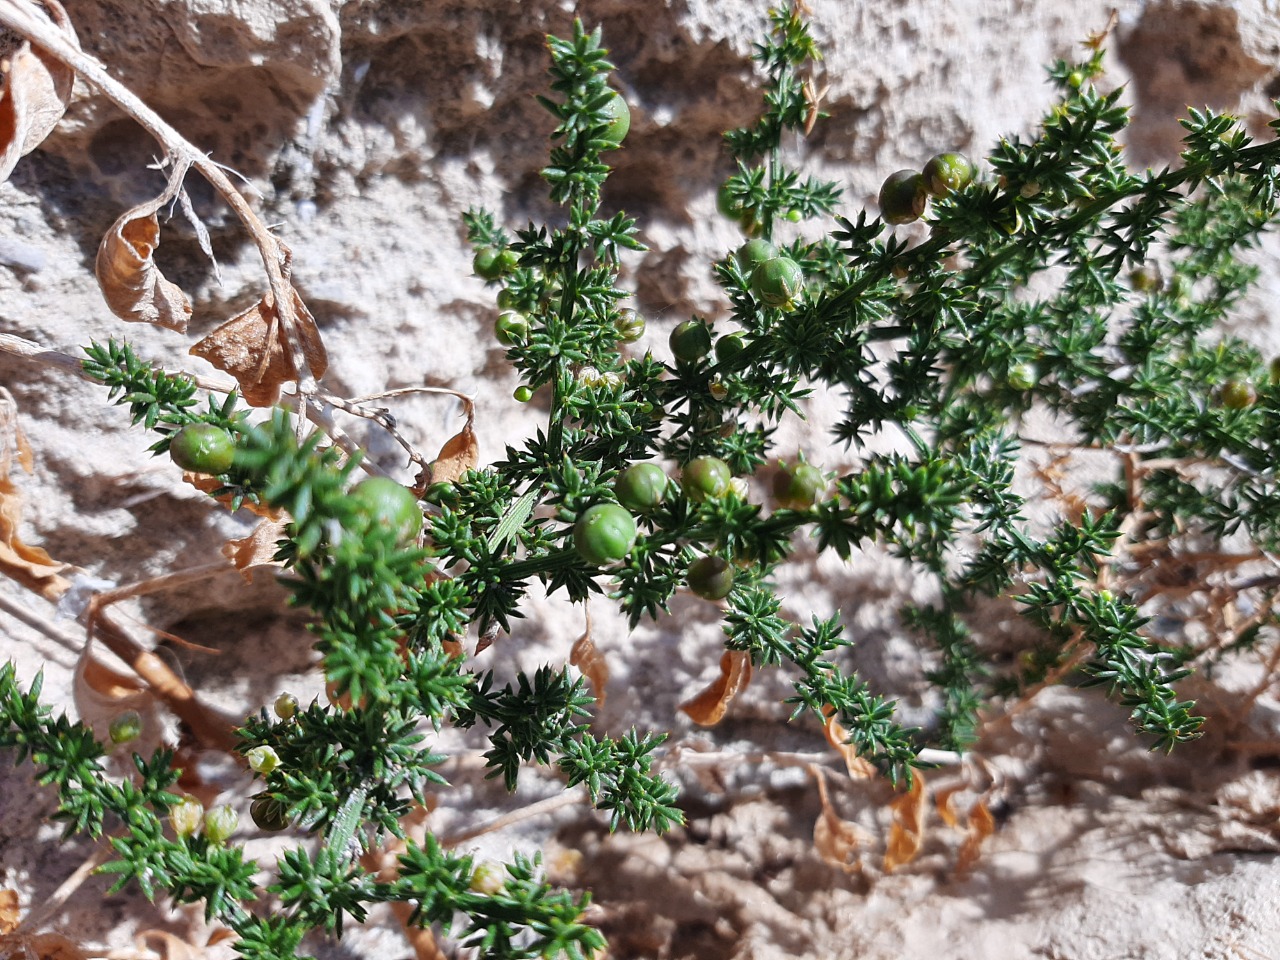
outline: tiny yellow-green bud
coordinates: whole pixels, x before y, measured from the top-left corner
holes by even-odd
[[[212,844],[223,844],[234,832],[238,824],[238,814],[231,806],[224,804],[215,807],[207,811],[204,820],[204,835]]]
[[[263,745],[252,748],[244,755],[251,769],[264,776],[268,775],[280,765],[280,759],[277,753],[271,746]]]
[[[171,826],[178,837],[186,837],[194,835],[200,829],[204,815],[203,805],[192,796],[184,796],[178,803],[171,808],[169,817]]]

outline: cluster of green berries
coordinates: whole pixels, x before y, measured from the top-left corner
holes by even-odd
[[[921,171],[901,170],[892,174],[884,181],[879,194],[879,205],[884,222],[897,225],[913,222],[923,216],[929,197],[942,197],[965,187],[973,180],[974,168],[969,159],[961,153],[949,152],[936,155],[927,162]]]
[[[614,492],[618,503],[597,503],[580,513],[573,530],[574,547],[583,559],[595,566],[604,566],[621,561],[629,555],[637,540],[638,532],[634,514],[648,514],[663,506],[674,487],[663,468],[654,463],[646,462],[632,465],[621,472],[615,481]],[[678,488],[691,503],[704,503],[721,498],[736,490],[741,481],[735,481],[728,465],[718,457],[705,456],[692,459],[682,470]],[[810,464],[802,462],[792,467],[783,467],[774,480],[774,494],[780,509],[808,510],[824,496],[827,483],[821,472]],[[734,568],[725,558],[713,554],[701,557],[691,563],[687,572],[687,583],[692,592],[705,599],[718,600],[728,595],[734,584]]]

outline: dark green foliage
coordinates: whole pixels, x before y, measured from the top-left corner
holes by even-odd
[[[1238,260],[1276,216],[1280,144],[1254,144],[1234,118],[1191,110],[1181,165],[1135,175],[1124,164],[1122,91],[1100,91],[1101,51],[1049,71],[1060,96],[1033,138],[1001,139],[975,181],[936,158],[929,172],[948,175],[927,208],[927,240],[863,211],[785,243],[773,225],[833,216],[840,189],[787,168],[781,150],[820,117],[810,69],[819,52],[797,8],[771,12],[771,31],[755,55],[765,76],[765,107],[758,122],[725,135],[734,165],[717,198],[753,239],[714,263],[732,325],[688,319],[671,365],[629,346],[645,329],[618,283],[620,256],[642,248],[632,218],[600,211],[619,128],[599,30],[550,39],[550,95],[539,99],[557,121],[545,179],[560,216],[507,233],[484,210],[466,214],[467,235],[508,319],[500,334],[527,400],[536,389],[549,405],[547,425],[492,466],[426,491],[432,505],[422,546],[350,491],[359,466],[279,412],[251,430],[233,397],[200,410],[190,378],[159,373],[122,344],[91,345],[84,368],[166,446],[175,430],[201,422],[235,437],[235,459],[215,494],[283,509],[291,518],[279,549],[294,602],[308,609],[328,680],[345,703],[250,717],[239,732],[243,749],[270,746],[281,758],[255,796],[285,831],[320,839],[285,853],[274,882],[260,889],[238,846],[164,835],[175,775],[167,753],[136,762],[139,777],[118,785],[103,774],[103,750],[86,728],[55,717],[0,669],[0,742],[35,762],[70,831],[117,830],[107,872],[147,894],[196,901],[238,933],[241,955],[258,960],[293,957],[309,928],[337,932],[381,901],[413,903],[415,922],[438,925],[487,957],[590,956],[604,941],[580,920],[587,901],[549,890],[532,861],[517,857],[496,894],[473,891],[474,864],[436,842],[407,843],[398,880],[379,882],[354,856],[443,783],[428,732],[447,722],[488,732],[488,774],[515,790],[524,764],[554,765],[619,827],[663,829],[682,820],[673,786],[651,771],[662,735],[598,738],[585,724],[591,699],[580,677],[547,667],[503,683],[446,654],[452,640],[511,629],[533,580],[571,602],[606,593],[633,625],[659,616],[680,587],[722,600],[725,647],[788,673],[793,718],[837,719],[858,751],[895,783],[908,783],[923,747],[965,750],[980,736],[979,714],[1050,680],[1100,686],[1155,748],[1197,737],[1203,721],[1175,690],[1202,654],[1152,630],[1143,595],[1108,586],[1132,561],[1123,551],[1174,537],[1212,547],[1241,532],[1261,551],[1280,551],[1280,501],[1272,470],[1280,455],[1280,389],[1256,349],[1218,332],[1257,274]],[[838,615],[802,626],[783,617],[773,578],[803,535],[840,558],[882,548],[936,587],[937,603],[905,611],[905,624],[936,649],[928,674],[940,708],[924,729],[908,729],[852,668],[852,640]],[[1026,435],[1021,417],[1035,406],[1051,411],[1072,443],[1112,456],[1113,481],[1081,494],[1064,519],[1034,515],[1013,485]],[[817,391],[845,400],[833,439],[857,449],[859,460],[832,480],[803,456],[780,472],[775,510],[738,482],[775,458],[774,429]],[[639,515],[623,549],[575,546],[575,526],[592,510],[619,511],[615,495]],[[1040,638],[1006,657],[977,609],[1003,602]],[[1254,644],[1264,625],[1213,652],[1211,663]],[[900,439],[893,453],[869,452],[868,440]],[[254,898],[278,900],[283,909],[258,917]],[[784,265],[769,291],[759,264]]]

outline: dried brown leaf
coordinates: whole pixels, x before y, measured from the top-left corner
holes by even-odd
[[[230,319],[192,347],[189,352],[208,361],[216,367],[232,375],[239,383],[242,395],[249,405],[262,407],[278,402],[281,384],[298,380],[298,372],[289,361],[283,342],[283,333],[273,299],[269,294],[246,311]],[[313,376],[319,380],[327,369],[327,355],[314,318],[297,293],[290,287],[304,358]]]
[[[278,541],[284,538],[285,522],[280,520],[263,519],[246,538],[228,540],[221,549],[221,553],[238,569],[246,582],[252,582],[254,569],[263,566],[280,566],[279,562],[273,559],[278,548]]]
[[[479,458],[478,442],[473,429],[473,419],[469,416],[462,431],[461,431],[445,443],[431,467],[432,482],[455,482],[477,465]]]
[[[159,243],[160,231],[156,211],[166,200],[162,197],[134,207],[118,218],[101,240],[95,263],[95,271],[104,299],[113,314],[124,321],[155,324],[184,333],[192,313],[190,301],[180,288],[165,278],[153,260],[153,254]]]
[[[980,797],[970,810],[967,820],[967,835],[957,857],[956,872],[959,876],[965,876],[979,858],[982,844],[995,830],[995,821],[984,799]]]
[[[24,543],[19,536],[22,508],[21,494],[8,475],[14,461],[27,470],[31,470],[32,460],[30,448],[18,427],[15,402],[9,392],[0,387],[0,573],[50,600],[56,599],[66,590],[67,582],[62,575],[70,569],[69,565],[54,561],[44,549]]]
[[[27,960],[86,960],[87,955],[79,945],[61,934],[49,932],[32,935],[18,934],[0,936],[0,957],[23,957]]]
[[[12,889],[2,889],[0,893],[0,935],[7,935],[19,926],[21,913],[19,895]]]
[[[743,651],[726,651],[721,658],[719,676],[708,688],[679,706],[698,725],[709,726],[716,724],[723,718],[732,699],[749,685],[752,673],[750,655]]]
[[[0,182],[7,180],[19,159],[36,148],[50,133],[64,114],[72,93],[75,75],[73,70],[24,39],[8,52],[0,45]],[[42,0],[47,17],[78,50],[79,42],[69,18],[58,0]]]
[[[225,485],[219,478],[205,474],[184,471],[183,480],[201,492],[212,495],[212,493]],[[256,503],[247,499],[241,502],[240,507],[266,519],[277,520],[284,518],[283,512],[260,503]],[[230,509],[234,501],[234,495],[228,491],[213,498]]]
[[[586,631],[575,643],[571,650],[569,662],[586,676],[591,686],[593,695],[599,708],[603,709],[605,705],[609,675],[607,662],[591,639],[590,631]]]
[[[915,858],[923,844],[925,800],[924,778],[919,771],[914,771],[911,788],[894,799],[890,805],[893,817],[884,859],[884,870],[889,872]]]
[[[954,809],[953,796],[967,788],[964,783],[938,790],[935,795],[935,808],[946,825],[952,828],[959,828],[959,819]]]
[[[829,744],[839,752],[844,760],[849,776],[853,779],[868,779],[876,773],[874,765],[858,755],[856,747],[849,742],[849,735],[846,729],[838,722],[834,708],[828,704],[823,711],[826,718],[824,725],[824,733]]]
[[[810,765],[810,770],[817,781],[821,808],[821,814],[814,825],[814,847],[823,861],[850,874],[860,871],[861,867],[858,852],[863,842],[870,838],[857,825],[840,817],[836,812],[829,797],[823,770],[815,765]]]

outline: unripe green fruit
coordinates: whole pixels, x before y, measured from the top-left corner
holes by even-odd
[[[728,334],[717,339],[715,346],[715,353],[717,360],[721,363],[725,363],[742,352],[746,346],[744,337],[740,334]]]
[[[232,466],[236,449],[235,442],[230,433],[222,428],[210,423],[192,423],[184,426],[175,433],[170,442],[169,453],[173,462],[184,470],[213,475],[223,474]]]
[[[615,495],[623,506],[638,513],[647,513],[658,508],[664,502],[668,486],[668,477],[661,467],[654,463],[638,463],[630,466],[620,473],[615,483]]]
[[[710,600],[721,600],[731,592],[734,581],[734,567],[722,557],[712,555],[699,558],[690,565],[687,576],[689,589],[698,596]]]
[[[529,333],[529,321],[523,314],[513,310],[504,310],[498,316],[495,322],[494,333],[497,340],[505,346],[512,346],[523,343],[527,340]]]
[[[964,154],[953,152],[937,154],[927,162],[922,171],[923,180],[929,192],[936,197],[941,197],[965,187],[972,181],[974,173],[973,165]]]
[[[113,718],[109,726],[108,735],[113,744],[121,744],[137,739],[142,731],[142,720],[138,712],[130,710],[122,713]]]
[[[351,494],[359,503],[363,511],[374,524],[388,527],[395,531],[399,540],[408,540],[416,537],[422,527],[423,515],[412,492],[389,477],[374,476],[363,479],[352,488]]]
[[[633,309],[622,309],[615,321],[614,327],[621,341],[627,343],[634,343],[644,335],[646,328],[646,320]]]
[[[759,263],[752,272],[751,285],[753,293],[765,306],[787,309],[800,294],[803,288],[804,275],[799,265],[792,259],[785,257],[775,257]]]
[[[879,194],[879,205],[884,222],[895,225],[905,224],[917,220],[924,212],[927,203],[928,191],[923,177],[917,172],[910,170],[900,170],[889,176],[884,182]]]
[[[730,191],[729,184],[725,183],[718,189],[716,203],[718,211],[724,216],[732,220],[738,220],[742,215],[743,209],[736,196]]]
[[[1247,408],[1257,401],[1257,392],[1250,382],[1245,380],[1232,379],[1223,384],[1220,394],[1222,404],[1228,408],[1238,410]]]
[[[624,98],[615,92],[605,106],[604,110],[610,121],[604,132],[602,139],[606,140],[615,148],[619,146],[629,131],[630,125],[630,110]]]
[[[759,264],[767,260],[775,258],[779,255],[778,247],[763,238],[754,238],[741,245],[735,255],[740,268],[744,274],[750,275]]]
[[[635,543],[637,531],[634,519],[623,507],[610,503],[601,503],[588,508],[579,516],[573,531],[574,545],[578,552],[587,562],[597,566],[608,565],[623,559],[630,551]]]
[[[278,718],[282,720],[288,720],[296,715],[299,704],[297,697],[290,693],[282,693],[276,699],[273,705],[273,709]]]
[[[287,807],[268,794],[262,794],[252,800],[250,807],[250,815],[255,824],[261,829],[268,832],[279,832],[288,828],[290,821],[287,815]]]
[[[791,467],[780,470],[774,479],[773,492],[780,508],[800,511],[812,508],[822,497],[828,485],[820,470],[808,463],[798,463]]]
[[[504,251],[491,247],[485,247],[476,252],[473,259],[473,270],[476,275],[487,281],[498,280],[508,269],[508,261],[503,258]]]
[[[519,385],[513,392],[513,398],[520,403],[527,403],[532,399],[534,392],[528,385]]]
[[[688,320],[678,325],[670,336],[669,345],[677,361],[683,363],[695,363],[710,352],[712,344],[710,330],[706,323],[698,320]]]
[[[699,503],[722,497],[729,491],[732,475],[728,466],[724,461],[714,457],[705,456],[692,459],[683,469],[681,477],[681,486],[687,497],[692,501]]]

